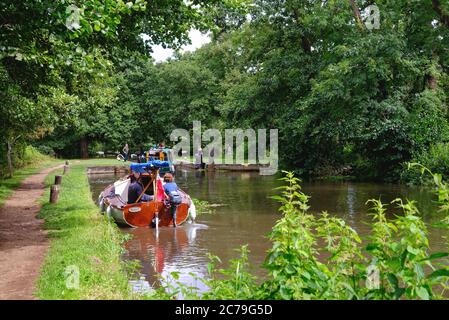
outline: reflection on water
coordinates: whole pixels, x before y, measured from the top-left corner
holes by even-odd
[[[270,244],[266,236],[280,216],[277,210],[278,204],[268,197],[274,194],[273,189],[281,184],[275,176],[260,176],[256,173],[218,172],[210,173],[202,171],[177,171],[176,176],[177,184],[194,198],[205,200],[212,204],[221,205],[214,208],[214,214],[199,216],[195,224],[185,224],[177,228],[160,228],[158,232],[153,229],[142,228],[138,229],[122,229],[134,236],[126,245],[127,253],[125,258],[139,260],[143,266],[142,273],[146,280],[153,286],[159,285],[158,274],[165,276],[174,271],[179,272],[180,281],[205,289],[204,285],[189,274],[193,273],[203,279],[207,274],[208,253],[219,256],[224,263],[237,256],[235,249],[247,244],[250,251],[250,260],[255,267],[254,272],[260,276],[264,275],[263,269],[259,267],[263,262]],[[311,211],[315,213],[326,211],[344,219],[363,237],[370,232],[368,209],[365,202],[373,197],[387,203],[399,197],[416,200],[426,222],[430,223],[438,221],[441,217],[435,211],[434,195],[428,190],[392,184],[357,183],[349,182],[318,182],[302,183],[303,191],[310,196]],[[447,251],[447,231],[430,228],[430,242],[432,251]],[[104,187],[119,177],[102,175],[89,177],[95,200]],[[390,217],[399,213],[391,204],[389,210]]]
[[[188,223],[177,228],[169,228],[149,229],[145,228],[131,229],[123,229],[124,232],[131,234],[134,237],[126,243],[127,254],[125,255],[125,259],[138,259],[141,263],[143,267],[141,273],[153,288],[159,285],[159,275],[165,278],[169,278],[171,272],[180,272],[180,281],[184,283],[194,283],[200,288],[205,289],[204,285],[196,280],[190,273],[194,274],[202,278],[206,277],[207,269],[207,249],[197,245],[196,240],[198,235],[208,228],[206,225],[194,223],[192,224]]]

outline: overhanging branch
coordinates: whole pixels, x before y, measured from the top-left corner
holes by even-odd
[[[356,22],[357,25],[360,30],[365,30],[362,17],[359,9],[355,1],[356,0],[349,0],[350,3],[353,11]]]

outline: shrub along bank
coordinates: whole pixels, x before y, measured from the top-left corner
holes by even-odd
[[[178,282],[176,273],[165,284],[166,297],[175,297],[182,293],[183,298],[200,299],[323,299],[356,300],[378,299],[383,300],[406,299],[447,299],[447,292],[449,277],[449,261],[447,252],[432,253],[429,246],[427,227],[420,216],[414,201],[404,201],[397,199],[392,203],[398,207],[398,214],[394,220],[386,219],[386,205],[377,200],[371,200],[373,221],[371,235],[363,245],[359,234],[343,220],[329,215],[325,212],[318,216],[308,213],[308,196],[301,192],[298,179],[291,173],[286,173],[282,196],[274,197],[281,202],[280,212],[284,215],[275,225],[269,237],[273,244],[267,255],[264,266],[268,272],[267,279],[259,279],[252,274],[246,246],[242,248],[240,258],[231,261],[229,269],[219,269],[215,266],[221,259],[213,257],[209,268],[209,279],[197,278],[211,289],[205,293]],[[444,182],[439,174],[432,174],[438,190],[438,198],[444,211],[449,208],[449,185]],[[440,227],[449,229],[449,216],[440,222]]]

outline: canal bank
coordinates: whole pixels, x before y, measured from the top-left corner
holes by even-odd
[[[91,194],[86,173],[88,166],[103,165],[109,165],[101,160],[73,161],[68,174],[63,176],[58,204],[48,204],[49,193],[48,188],[42,198],[43,205],[39,217],[45,220],[44,227],[47,231],[50,239],[50,247],[40,275],[36,294],[39,299],[136,299],[141,297],[129,290],[128,278],[129,264],[124,263],[120,258],[123,252],[122,246],[126,238],[119,230],[115,224],[99,214],[98,208],[91,198]],[[54,182],[54,175],[49,175],[45,180],[47,187]]]

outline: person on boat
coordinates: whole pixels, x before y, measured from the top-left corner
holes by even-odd
[[[173,219],[173,226],[177,228],[176,220],[176,216],[177,206],[182,203],[182,198],[177,185],[173,180],[173,175],[170,173],[166,173],[164,176],[164,191],[166,199],[169,201],[170,205],[170,209]]]
[[[133,173],[130,178],[131,178],[131,182],[128,189],[128,204],[131,204],[136,203],[139,198],[139,197],[143,192],[144,188],[139,180],[140,176],[140,172],[133,172]],[[140,199],[139,202],[145,202],[152,201],[152,197],[144,193]]]

